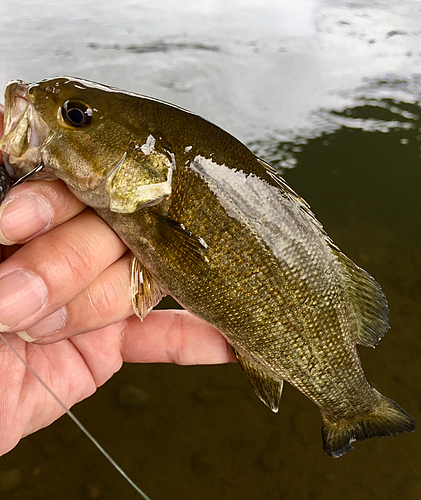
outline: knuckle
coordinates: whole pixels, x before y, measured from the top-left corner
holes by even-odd
[[[185,334],[187,317],[181,309],[180,311],[172,311],[174,312],[171,324],[170,324],[167,332],[168,340],[168,356],[173,364],[184,365],[190,364],[188,353],[189,353],[189,345],[188,340]]]
[[[92,272],[91,265],[91,258],[81,242],[70,235],[64,239],[62,238],[52,239],[50,249],[50,259],[48,259],[48,276],[54,276],[56,281],[62,282],[70,279],[74,283],[83,283],[88,279]]]
[[[118,269],[114,269],[99,276],[86,290],[86,296],[84,300],[91,314],[95,315],[101,322],[102,325],[105,322],[111,322],[122,318],[133,313],[131,302],[129,282],[125,274],[120,275]]]
[[[119,295],[113,283],[108,280],[104,282],[98,283],[94,283],[86,289],[86,299],[89,310],[101,319],[104,319],[112,316],[118,306],[119,300]]]

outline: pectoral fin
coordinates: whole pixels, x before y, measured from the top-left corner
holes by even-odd
[[[262,402],[268,406],[274,413],[278,412],[283,386],[283,379],[274,377],[271,373],[244,352],[240,354],[239,350],[231,346],[236,356],[241,367],[245,373],[255,392]]]
[[[209,264],[208,251],[208,247],[203,238],[195,236],[183,225],[167,217],[156,213],[150,214],[155,220],[155,246],[161,247],[161,251],[172,264],[186,272],[192,273],[196,274],[206,272]]]
[[[133,257],[131,263],[131,279],[132,301],[134,311],[139,318],[143,320],[153,307],[158,304],[164,295],[156,282],[151,275],[139,261],[136,257]]]

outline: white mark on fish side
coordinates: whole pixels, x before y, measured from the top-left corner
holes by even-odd
[[[152,184],[148,185],[141,185],[137,187],[136,192],[136,196],[139,200],[143,200],[149,204],[155,204],[159,202],[164,196],[169,196],[171,193],[171,182],[168,180],[161,183]]]
[[[198,240],[201,245],[206,249],[208,248],[208,246],[206,242],[205,242],[203,238],[199,237]]]
[[[154,137],[151,135],[149,135],[146,140],[146,143],[140,146],[140,147],[142,151],[145,155],[149,155],[152,154],[155,150],[155,145],[156,141]]]
[[[286,255],[295,253],[289,251],[293,246],[300,245],[303,249],[314,244],[322,250],[326,259],[331,260],[333,256],[327,246],[323,244],[323,235],[293,197],[281,187],[277,188],[254,174],[247,174],[241,170],[237,170],[215,162],[198,154],[190,164],[190,169],[201,177],[217,198],[228,215],[246,226],[267,244],[277,258],[285,259]]]
[[[173,153],[169,153],[169,154],[171,158],[171,165],[168,171],[167,181],[171,184],[172,182],[172,178],[174,170],[175,172],[176,166],[175,156]]]

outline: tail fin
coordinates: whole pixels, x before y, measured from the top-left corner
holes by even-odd
[[[399,433],[406,432],[414,432],[417,425],[416,421],[393,401],[377,393],[379,397],[378,405],[371,411],[349,421],[341,421],[334,423],[323,417],[323,424],[322,431],[324,451],[331,457],[337,458],[354,449],[351,443],[354,441],[362,441],[367,438],[386,436],[394,436]]]

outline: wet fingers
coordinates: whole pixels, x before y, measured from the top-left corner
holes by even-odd
[[[12,189],[0,207],[0,245],[11,245],[18,242],[24,242],[57,226],[79,214],[86,206],[73,196],[62,182],[58,181],[36,181],[26,182]]]
[[[103,271],[94,281],[63,308],[56,311],[31,327],[25,330],[30,338],[26,340],[36,340],[42,344],[51,343],[83,333],[98,330],[112,324],[123,320],[134,313],[131,302],[130,277],[130,267],[131,253],[127,252],[123,257]],[[63,323],[63,317],[64,313],[66,317]]]
[[[85,210],[80,215],[27,243],[2,264],[0,268],[0,328],[4,331],[22,331],[54,313],[55,329],[67,321],[67,311],[63,308],[94,281],[99,275],[125,253],[126,247],[112,230],[91,210]]]

